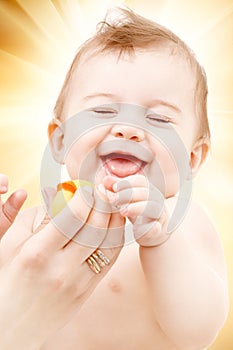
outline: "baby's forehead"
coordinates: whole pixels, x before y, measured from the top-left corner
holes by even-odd
[[[106,65],[107,59],[111,59],[111,65],[117,64],[122,61],[132,63],[136,62],[135,58],[141,56],[141,57],[150,56],[151,58],[150,62],[147,62],[151,67],[152,70],[161,54],[164,58],[164,62],[168,64],[177,63],[190,68],[185,71],[191,70],[193,74],[192,75],[196,80],[196,75],[194,67],[195,65],[192,60],[191,56],[181,48],[173,43],[162,43],[155,46],[153,45],[143,48],[135,48],[132,50],[124,50],[120,51],[119,49],[106,49],[99,47],[90,48],[85,50],[81,52],[74,65],[73,73],[77,78],[79,73],[82,73],[82,71],[92,64]],[[146,70],[149,66],[145,66],[144,69]]]
[[[197,82],[197,76],[194,65],[184,52],[168,45],[160,45],[160,46],[144,48],[137,48],[133,51],[106,50],[102,50],[98,47],[94,49],[85,51],[79,58],[74,67],[71,77],[76,86],[92,84],[94,79],[96,82],[98,77],[100,85],[102,84],[104,79],[110,83],[117,81],[123,84],[128,84],[127,78],[133,71],[138,78],[143,80],[147,79],[149,84],[157,80],[163,81],[169,74],[172,80],[183,77],[181,78],[186,80],[186,85],[195,90]],[[159,69],[165,73],[156,75],[156,73]],[[140,83],[138,80],[136,84]]]
[[[122,82],[127,83],[127,79],[125,79],[129,72],[134,69],[137,77],[139,72],[145,73],[145,78],[152,80],[156,77],[154,73],[159,65],[164,72],[170,72],[170,78],[173,79],[176,73],[180,74],[184,77],[186,76],[190,86],[196,86],[197,82],[197,75],[195,70],[195,66],[183,51],[168,45],[160,45],[160,46],[144,48],[136,48],[133,52],[114,50],[102,50],[98,47],[84,52],[79,58],[72,73],[72,80],[78,83],[81,77],[85,77],[86,81],[81,83],[85,84],[94,77],[100,75],[103,71],[106,79],[106,72],[108,72],[111,77],[123,79]]]

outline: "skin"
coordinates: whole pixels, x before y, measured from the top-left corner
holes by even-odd
[[[6,194],[8,191],[8,179],[6,175],[2,174],[0,174],[0,238],[2,237],[7,230],[12,224],[21,208],[25,201],[27,197],[27,193],[23,190],[18,190],[14,192],[9,196],[5,202],[4,203],[1,199],[1,195]]]
[[[95,288],[111,267],[120,252],[123,242],[123,235],[124,219],[117,214],[107,214],[107,209],[101,214],[94,210],[95,202],[95,195],[88,193],[77,191],[69,203],[69,210],[63,211],[57,215],[56,219],[63,223],[63,228],[65,232],[69,225],[77,225],[77,221],[89,225],[96,225],[102,228],[102,234],[99,242],[92,246],[87,247],[79,245],[72,240],[76,232],[81,235],[85,229],[85,225],[75,231],[73,237],[62,234],[58,226],[52,221],[34,235],[33,227],[33,218],[38,214],[36,207],[22,213],[3,236],[0,247],[0,265],[1,295],[0,300],[1,348],[5,350],[12,349],[40,349],[43,343],[53,334],[67,323],[91,294]],[[99,246],[105,242],[108,227],[113,229],[118,239],[117,248],[101,249],[111,262],[100,275],[94,274],[85,261],[95,250]],[[108,234],[108,242],[111,242],[111,234]]]
[[[91,165],[96,174],[95,181],[96,186],[101,184],[105,190],[103,196],[105,205],[117,205],[120,210],[115,216],[114,227],[122,227],[126,217],[132,222],[136,243],[124,247],[114,265],[103,269],[100,276],[109,271],[105,278],[93,283],[96,288],[92,294],[86,292],[81,308],[74,304],[71,312],[68,304],[72,297],[56,285],[48,296],[48,304],[58,287],[59,302],[54,304],[57,308],[48,311],[49,317],[63,323],[63,327],[55,322],[55,327],[49,328],[42,316],[47,304],[42,304],[35,319],[39,321],[39,327],[47,326],[44,338],[38,334],[39,341],[34,348],[44,350],[77,349],[113,349],[126,348],[130,350],[151,349],[167,350],[172,349],[192,350],[202,350],[212,342],[225,321],[228,310],[227,279],[223,251],[217,235],[206,214],[196,204],[191,203],[186,216],[178,228],[168,237],[166,233],[167,225],[178,188],[178,170],[172,163],[170,154],[158,140],[137,125],[111,124],[100,127],[85,134],[72,145],[65,159],[60,156],[69,138],[69,130],[55,122],[55,131],[51,140],[51,145],[55,159],[65,163],[71,178],[78,178],[86,155],[104,142],[119,138],[139,143],[153,154],[152,160],[147,164],[144,172],[121,179],[107,175],[102,165],[98,152],[94,152]],[[158,114],[171,116],[169,122],[183,141],[188,154],[193,176],[197,173],[207,155],[208,145],[197,139],[198,127],[194,109],[194,92],[195,82],[191,69],[180,56],[171,56],[168,49],[155,51],[137,52],[134,58],[126,56],[118,60],[115,54],[98,55],[81,62],[71,81],[65,107],[68,119],[84,109],[108,103],[128,103],[153,110]],[[79,245],[70,242],[72,253],[67,252],[60,265],[54,252],[58,250],[48,246],[53,244],[47,229],[30,238],[28,247],[35,249],[34,241],[39,240],[40,244],[36,251],[46,256],[46,265],[26,264],[32,276],[38,277],[43,291],[51,277],[55,275],[55,270],[50,268],[56,264],[61,272],[59,280],[71,274],[74,279],[69,279],[70,286],[78,281],[80,290],[86,290],[86,274],[93,273],[82,258],[83,273],[80,274]],[[154,180],[154,159],[158,160],[166,181],[166,191],[162,194]],[[109,224],[105,214],[98,212],[92,222],[103,226],[107,231]],[[30,231],[37,214],[29,211],[27,220],[22,219],[21,225],[29,224]],[[160,103],[152,103],[153,99],[159,100],[163,99],[179,107],[180,113]],[[3,250],[7,262],[13,245],[6,241]],[[77,201],[72,204],[77,216],[85,205]],[[117,253],[111,255],[112,250],[107,251],[114,262],[121,248],[117,248]],[[140,232],[149,227],[148,232],[141,237]],[[43,347],[37,347],[42,338],[44,342]],[[30,328],[28,320],[23,329]],[[24,238],[21,230],[19,242]],[[90,255],[90,250],[85,252],[85,257]],[[21,310],[26,309],[29,305],[23,305]],[[123,76],[127,83],[122,84]],[[89,222],[81,215],[85,223]]]

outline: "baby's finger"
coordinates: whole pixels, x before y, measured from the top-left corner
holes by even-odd
[[[126,189],[118,192],[116,193],[111,193],[111,195],[109,197],[109,201],[116,206],[120,206],[124,204],[137,202],[138,201],[143,201],[148,200],[149,195],[148,194],[149,192],[147,188],[136,188],[133,189],[129,188],[131,189]]]
[[[152,220],[152,221],[145,224],[134,224],[133,229],[135,239],[141,246],[148,247],[157,246],[165,242],[170,236],[163,227],[163,223],[159,221],[155,220]]]
[[[131,175],[122,179],[116,178],[112,176],[107,176],[103,179],[103,183],[106,188],[112,191],[116,192],[125,189],[129,188],[142,187],[149,187],[149,183],[147,179],[144,175],[140,174],[136,175]]]
[[[129,203],[133,203],[139,201],[144,201],[148,200],[153,201],[153,200],[159,202],[164,203],[164,197],[160,191],[155,187],[151,185],[148,189],[148,187],[143,187],[131,188],[119,191],[116,193],[111,193],[111,196],[109,196],[109,201],[113,204],[117,206],[117,205],[121,205]]]
[[[138,216],[142,216],[146,217],[150,219],[159,219],[163,211],[164,205],[165,204],[157,201],[142,201],[140,202],[132,203],[128,205],[124,206],[120,210],[120,212],[123,216],[131,218],[133,217],[134,218]]]
[[[120,179],[118,177],[110,175],[106,175],[108,176],[105,176],[103,180],[103,184],[106,189],[110,191],[114,191],[113,190],[112,186]]]

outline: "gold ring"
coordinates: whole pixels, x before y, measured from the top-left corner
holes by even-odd
[[[90,255],[86,260],[86,261],[91,269],[91,270],[97,274],[99,274],[100,273],[102,268],[105,266],[110,264],[110,262],[109,258],[105,256],[103,252],[99,249],[98,249]]]

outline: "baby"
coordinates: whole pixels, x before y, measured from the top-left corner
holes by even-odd
[[[72,192],[70,203],[59,214],[51,218],[51,198],[47,192],[48,216],[43,208],[33,208],[23,212],[6,234],[2,243],[3,261],[8,261],[14,255],[15,267],[7,278],[19,270],[21,274],[20,287],[12,282],[20,295],[23,315],[15,327],[11,328],[10,338],[17,340],[18,347],[23,349],[58,350],[124,349],[131,350],[202,350],[213,342],[226,319],[228,311],[228,292],[226,268],[222,247],[216,232],[207,216],[201,208],[190,200],[191,183],[207,156],[210,144],[210,135],[206,108],[207,86],[204,72],[191,51],[181,39],[167,29],[126,9],[120,9],[117,19],[102,22],[95,35],[81,46],[71,66],[55,107],[55,117],[49,125],[50,146],[53,157],[59,166],[64,163],[71,180],[86,180],[84,186],[79,183],[75,192],[75,182],[59,184],[58,189]],[[56,184],[59,172],[53,172],[44,158],[42,164],[42,186],[50,174]],[[25,279],[30,287],[21,287]],[[21,314],[14,311],[11,319]]]

